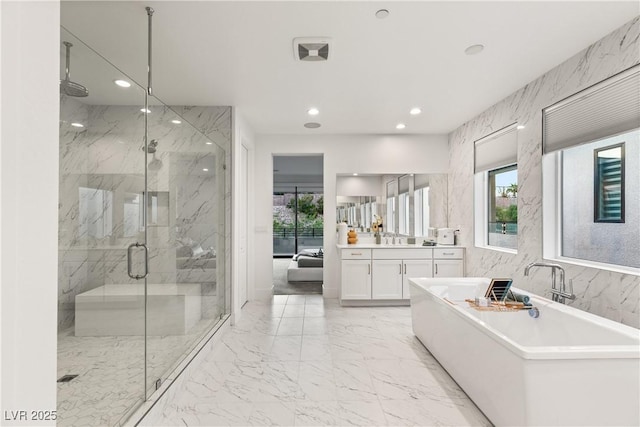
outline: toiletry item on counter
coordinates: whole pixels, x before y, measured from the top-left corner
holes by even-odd
[[[357,232],[353,229],[349,231],[347,235],[347,240],[348,244],[353,244],[357,243]]]
[[[452,228],[439,228],[437,231],[437,244],[446,245],[455,245],[455,230]]]
[[[349,244],[348,243],[348,227],[346,223],[339,223],[338,226],[338,244],[343,245]]]

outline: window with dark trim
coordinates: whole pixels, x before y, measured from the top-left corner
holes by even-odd
[[[594,150],[594,222],[625,223],[624,208],[625,204],[624,195],[624,142]]]

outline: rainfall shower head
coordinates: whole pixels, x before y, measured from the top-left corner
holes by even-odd
[[[73,45],[69,42],[65,41],[63,43],[66,48],[66,60],[65,79],[60,81],[60,92],[69,96],[78,97],[84,97],[88,96],[88,90],[83,86],[78,83],[70,81],[70,50]]]

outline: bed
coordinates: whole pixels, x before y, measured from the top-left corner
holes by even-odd
[[[323,282],[323,255],[322,248],[317,249],[305,249],[294,255],[289,265],[287,272],[287,278],[288,282]]]

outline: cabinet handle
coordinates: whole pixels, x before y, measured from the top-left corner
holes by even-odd
[[[399,265],[400,269],[399,274],[402,274],[402,264]]]
[[[447,252],[443,252],[443,255],[448,255],[453,256],[456,254],[453,252],[449,252],[451,253]]]
[[[357,253],[351,252],[351,255],[361,256],[363,254],[361,253]]]
[[[438,273],[438,265],[436,262],[435,267],[435,275],[439,274]]]
[[[368,264],[368,275],[372,274],[371,273],[371,264]]]
[[[404,264],[404,274],[406,274],[406,264]]]

